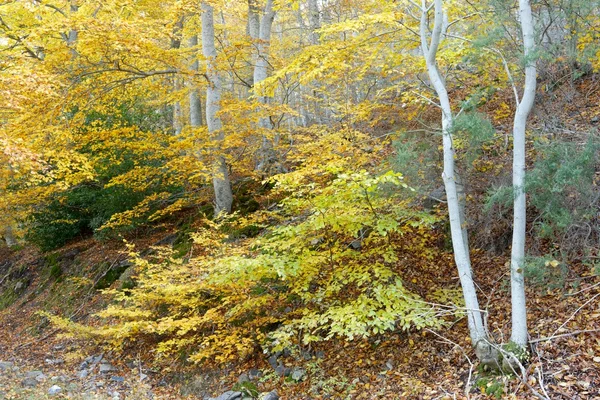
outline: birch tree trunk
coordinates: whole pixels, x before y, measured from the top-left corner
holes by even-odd
[[[213,164],[213,184],[215,195],[215,216],[222,212],[227,213],[231,212],[233,199],[231,185],[225,159],[220,153],[224,135],[222,131],[222,123],[219,116],[217,115],[220,109],[221,89],[221,84],[215,61],[217,54],[215,46],[214,19],[214,10],[212,6],[206,2],[202,2],[202,15],[201,19],[202,31],[202,44],[203,54],[206,60],[206,75],[208,82],[206,100],[206,123],[211,139],[218,143],[214,150],[215,160]]]
[[[13,230],[11,225],[7,225],[4,230],[3,235],[5,241],[7,246],[10,247],[17,245],[17,242],[14,235]]]
[[[536,88],[536,63],[533,58],[535,49],[533,17],[529,0],[519,0],[519,13],[522,32],[526,66],[525,71],[525,84],[523,96],[517,107],[514,119],[513,132],[513,174],[514,208],[513,235],[511,253],[511,290],[512,326],[511,341],[524,348],[528,344],[527,316],[523,265],[525,253],[526,219],[526,196],[524,187],[525,179],[525,155],[526,123],[534,104]]]
[[[257,53],[255,63],[253,81],[254,86],[265,80],[268,76],[268,60],[270,47],[272,26],[276,14],[273,8],[273,0],[267,0],[263,15],[260,20],[259,33],[257,44]],[[258,171],[266,171],[276,162],[276,158],[273,143],[267,135],[263,134],[261,138],[261,147],[259,151],[259,161],[257,167]],[[261,130],[270,130],[274,127],[270,117],[266,116],[259,119],[258,125]],[[266,105],[270,103],[270,98],[266,96],[257,96],[257,99],[260,104]]]
[[[455,171],[455,153],[453,145],[452,129],[453,117],[448,93],[443,79],[438,68],[436,56],[442,35],[442,28],[444,20],[442,0],[435,0],[434,7],[435,17],[433,31],[429,35],[428,18],[428,8],[426,2],[422,0],[420,29],[421,43],[421,48],[425,58],[429,78],[438,96],[442,113],[443,155],[443,178],[447,199],[454,256],[458,271],[466,307],[470,337],[478,357],[482,362],[495,361],[495,357],[489,344],[478,301],[475,285],[473,280],[469,250],[463,231],[465,227],[464,222],[461,217],[461,209],[457,184],[457,175]]]
[[[177,136],[182,133],[183,127],[183,113],[182,106],[180,101],[175,101],[173,105],[172,124],[173,133]],[[181,46],[181,40],[180,36],[183,29],[184,18],[180,17],[175,24],[173,32],[173,37],[170,44],[171,49],[179,49]],[[182,84],[181,79],[178,75],[173,75],[173,88],[175,92],[179,92],[181,88]]]
[[[194,82],[190,81],[188,84],[189,88],[189,102],[190,124],[192,128],[198,127],[202,126],[203,122],[202,113],[202,106],[201,99],[196,86]],[[195,55],[191,67],[192,71],[197,74],[199,71],[199,60]],[[188,44],[190,48],[195,48],[198,44],[198,39],[197,35],[193,35],[189,40]]]

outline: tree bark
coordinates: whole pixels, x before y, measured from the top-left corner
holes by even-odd
[[[519,0],[519,14],[523,37],[524,53],[526,65],[525,72],[525,84],[523,96],[517,107],[514,119],[513,132],[513,174],[514,208],[513,235],[511,253],[511,290],[512,326],[511,341],[524,348],[528,343],[527,316],[524,275],[525,240],[526,232],[526,196],[525,189],[526,149],[525,144],[527,119],[534,105],[536,88],[536,63],[533,59],[535,50],[533,17],[529,0]]]
[[[435,16],[433,30],[428,41],[428,9],[424,0],[422,1],[420,32],[421,40],[421,46],[425,59],[429,78],[438,96],[442,113],[443,155],[443,178],[447,199],[452,241],[455,261],[458,270],[467,312],[468,324],[471,340],[480,359],[490,357],[489,348],[482,315],[479,306],[475,285],[473,279],[468,245],[462,231],[467,229],[463,221],[457,185],[457,175],[455,171],[455,153],[453,145],[452,127],[453,117],[448,93],[443,79],[437,65],[436,54],[441,41],[444,16],[443,13],[442,0],[435,0],[434,9]]]
[[[253,86],[263,81],[268,77],[268,60],[270,47],[272,26],[276,13],[273,7],[273,0],[267,0],[263,15],[260,21],[258,41],[257,42],[257,52],[255,62],[253,81]],[[267,171],[276,161],[276,156],[273,143],[264,133],[261,138],[261,146],[259,152],[259,161],[257,165],[257,170],[262,171]],[[269,116],[264,116],[259,119],[258,126],[261,130],[270,130],[274,128],[273,124]],[[266,96],[256,96],[259,104],[268,105],[271,99]]]
[[[214,19],[214,10],[212,6],[206,2],[202,2],[202,15],[201,19],[202,31],[202,44],[203,54],[206,60],[206,75],[208,82],[206,100],[206,122],[209,134],[217,144],[214,150],[215,161],[213,163],[213,184],[215,195],[215,215],[231,212],[233,198],[226,160],[220,153],[224,135],[222,131],[222,123],[218,113],[220,111],[221,85],[220,79],[216,65],[216,58],[217,54],[215,46]]]
[[[183,127],[183,110],[180,101],[176,101],[173,105],[172,124],[173,133],[177,136],[182,133]],[[183,28],[184,17],[180,17],[177,21],[174,26],[173,34],[173,38],[171,40],[171,49],[179,49],[181,46],[181,35]],[[173,77],[173,88],[176,93],[182,88],[182,84],[181,79],[176,73]]]
[[[7,246],[10,247],[17,245],[17,242],[14,235],[12,227],[13,226],[7,225],[4,230],[3,236]]]
[[[203,125],[202,110],[202,105],[200,96],[198,92],[198,89],[192,79],[188,84],[189,88],[189,92],[190,124],[193,127],[199,127]],[[199,60],[195,55],[191,67],[192,71],[197,74],[199,71]],[[193,35],[189,40],[189,48],[195,48],[198,44],[198,39],[197,35]]]

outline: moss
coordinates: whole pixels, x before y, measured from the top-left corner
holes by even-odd
[[[109,287],[116,281],[117,281],[129,266],[127,263],[123,265],[118,265],[108,269],[106,273],[101,277],[95,285],[94,288],[98,290],[105,289]],[[103,263],[103,265],[107,265],[107,263]]]

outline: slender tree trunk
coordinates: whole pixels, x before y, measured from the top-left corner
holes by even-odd
[[[263,81],[268,77],[268,60],[270,47],[272,26],[276,14],[273,8],[273,0],[267,0],[263,15],[260,21],[259,34],[257,45],[257,52],[254,70],[253,85],[258,84]],[[258,171],[267,171],[276,161],[276,157],[273,143],[267,135],[263,134],[261,140],[261,146],[259,152],[259,161],[257,167]],[[266,116],[259,119],[258,126],[263,130],[270,130],[274,127],[270,117]],[[257,100],[264,105],[269,104],[271,99],[266,96],[257,96]]]
[[[4,234],[3,234],[5,242],[8,247],[12,247],[16,245],[17,243],[13,231],[12,226],[8,225],[7,225],[4,230]]]
[[[183,110],[180,101],[175,101],[173,105],[172,124],[173,134],[178,135],[182,132],[183,128]],[[181,36],[183,28],[184,17],[180,17],[176,22],[174,26],[173,32],[173,36],[171,41],[170,49],[180,49],[181,45]],[[178,93],[182,88],[182,84],[181,79],[176,73],[173,77],[173,90]]]
[[[206,100],[206,124],[211,138],[218,144],[214,150],[215,160],[213,166],[213,183],[215,195],[215,216],[223,212],[227,213],[231,212],[233,198],[230,180],[225,159],[220,153],[224,135],[222,131],[222,123],[218,114],[220,110],[221,84],[215,61],[217,54],[215,46],[214,19],[214,10],[212,6],[206,2],[202,2],[202,15],[201,19],[202,29],[202,44],[203,54],[206,60],[206,76],[208,80]]]
[[[189,89],[190,126],[195,127],[199,127],[203,125],[202,110],[202,104],[198,89],[195,84],[193,80],[188,83]],[[191,67],[192,71],[197,74],[199,71],[199,60],[195,55]],[[193,35],[189,40],[189,48],[195,48],[198,44],[198,39],[197,35]]]
[[[439,98],[442,114],[443,151],[444,157],[443,178],[447,199],[454,256],[458,271],[467,311],[468,324],[471,340],[479,358],[484,359],[492,358],[483,321],[482,313],[480,310],[475,285],[473,279],[469,251],[463,231],[465,227],[461,214],[461,210],[455,170],[455,153],[453,145],[452,129],[453,117],[447,89],[437,66],[436,56],[442,35],[443,15],[442,0],[435,0],[435,20],[433,30],[429,36],[428,29],[428,11],[426,3],[422,0],[421,21],[420,28],[421,46],[426,62],[429,78]]]
[[[317,31],[321,26],[320,14],[317,0],[308,0],[308,10],[309,30],[310,28],[309,35],[309,41],[311,45],[315,45],[319,44],[320,39]]]
[[[526,225],[526,197],[524,185],[525,183],[526,123],[534,104],[536,88],[536,63],[533,59],[535,50],[533,17],[529,0],[519,0],[519,13],[524,45],[524,52],[526,65],[525,72],[525,86],[522,100],[518,104],[514,119],[513,132],[513,174],[514,208],[513,236],[511,254],[511,288],[512,326],[511,341],[525,348],[528,342],[527,319],[526,301],[525,296],[524,267]]]

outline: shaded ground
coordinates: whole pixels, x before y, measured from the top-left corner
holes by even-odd
[[[81,290],[82,295],[74,298],[60,289],[68,279],[60,280],[61,285],[52,284],[45,275],[38,254],[24,252],[17,254],[2,254],[14,264],[28,265],[30,282],[13,305],[0,313],[0,361],[14,363],[0,370],[0,399],[43,399],[54,384],[61,387],[61,396],[74,399],[111,398],[139,399],[148,398],[201,398],[222,393],[234,387],[241,374],[252,369],[260,371],[260,377],[252,382],[261,392],[277,389],[282,399],[396,399],[507,398],[513,394],[522,399],[534,398],[527,385],[551,399],[600,399],[600,279],[586,266],[570,266],[561,286],[552,290],[530,287],[528,293],[532,356],[525,381],[499,376],[481,377],[470,349],[465,319],[457,319],[443,331],[397,332],[354,342],[331,341],[312,348],[297,349],[279,359],[287,368],[300,367],[307,373],[299,382],[277,376],[265,357],[259,355],[246,363],[215,370],[152,364],[149,351],[135,354],[111,354],[77,341],[63,339],[36,312],[43,308],[79,319],[86,316],[104,302],[97,291]],[[510,309],[506,257],[491,258],[476,252],[474,256],[474,267],[485,307],[489,310],[489,328],[497,342],[505,342],[510,330]],[[118,261],[120,244],[104,245],[90,241],[79,245],[80,251],[66,264],[77,265]],[[436,260],[420,273],[420,283],[415,288],[450,284],[458,281],[450,255],[444,259]],[[101,362],[85,366],[89,373],[81,377],[82,363],[102,354],[115,370],[103,373],[99,371]],[[35,370],[44,373],[33,389],[24,387],[24,380]],[[60,254],[73,254],[73,248],[66,248]]]

